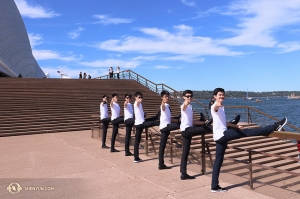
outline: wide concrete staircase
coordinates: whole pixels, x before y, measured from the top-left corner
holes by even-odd
[[[119,104],[123,111],[124,95],[130,92],[134,97],[134,93],[138,91],[142,92],[144,96],[143,103],[143,107],[149,117],[156,115],[161,102],[160,96],[133,80],[101,80],[91,79],[87,80],[67,79],[42,79],[8,78],[1,78],[0,81],[0,136],[22,135],[44,133],[63,132],[81,130],[86,130],[91,128],[91,123],[97,121],[97,118],[92,118],[91,113],[99,113],[99,105],[102,100],[102,96],[105,94],[111,97],[112,93],[119,93]],[[173,115],[179,114],[179,108],[172,110]],[[180,106],[175,102],[170,102],[177,105],[172,107]],[[135,101],[133,97],[132,103]]]

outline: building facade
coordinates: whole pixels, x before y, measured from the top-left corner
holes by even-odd
[[[42,78],[46,76],[42,70],[39,66],[33,55],[27,32],[22,18],[14,0],[0,0],[0,76],[18,77],[33,78]]]

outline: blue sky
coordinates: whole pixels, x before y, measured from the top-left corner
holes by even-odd
[[[15,0],[24,21],[32,47],[34,56],[45,73],[49,73],[51,77],[60,77],[56,70],[62,70],[73,78],[77,78],[80,71],[85,72],[93,77],[104,75],[108,73],[108,67],[120,66],[121,70],[130,69],[138,73],[156,83],[164,83],[178,90],[190,89],[195,90],[212,90],[216,87],[222,87],[226,90],[248,91],[299,91],[300,59],[300,0],[197,0],[59,0]]]

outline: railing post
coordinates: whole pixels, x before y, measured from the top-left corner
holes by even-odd
[[[250,112],[249,108],[247,108],[247,112],[248,124],[250,123]]]
[[[148,80],[146,78],[146,86],[148,89]]]
[[[201,135],[201,149],[202,147],[201,154],[201,159],[202,169],[201,171],[203,176],[206,172],[206,168],[205,159],[205,135]]]
[[[131,71],[129,71],[129,79],[131,79]]]
[[[158,88],[156,83],[156,93],[158,93]]]
[[[170,157],[171,155],[170,159],[172,160],[170,160],[173,165],[173,149],[172,148],[173,138],[171,135],[170,140]]]
[[[145,128],[145,153],[148,157],[148,128]]]
[[[250,174],[249,179],[249,184],[251,189],[253,189],[253,178],[252,163],[252,154],[250,149],[249,152],[249,176]]]
[[[139,82],[139,75],[137,75],[137,82]]]

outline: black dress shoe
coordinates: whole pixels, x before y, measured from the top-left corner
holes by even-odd
[[[125,156],[131,156],[134,155],[130,152],[127,152],[126,151]]]
[[[109,149],[109,147],[105,145],[103,145],[102,148],[105,149]]]
[[[110,152],[119,152],[121,151],[114,149],[116,148],[111,148]]]
[[[206,121],[204,114],[201,112],[200,113],[200,117],[199,121]]]
[[[237,115],[235,118],[230,121],[229,122],[229,123],[236,124],[240,121],[240,115]]]
[[[169,167],[164,164],[163,165],[159,165],[158,168],[160,170],[167,169],[171,169],[171,167]]]
[[[187,174],[181,174],[180,179],[183,180],[191,179],[195,179],[195,177],[193,176],[191,176]]]

